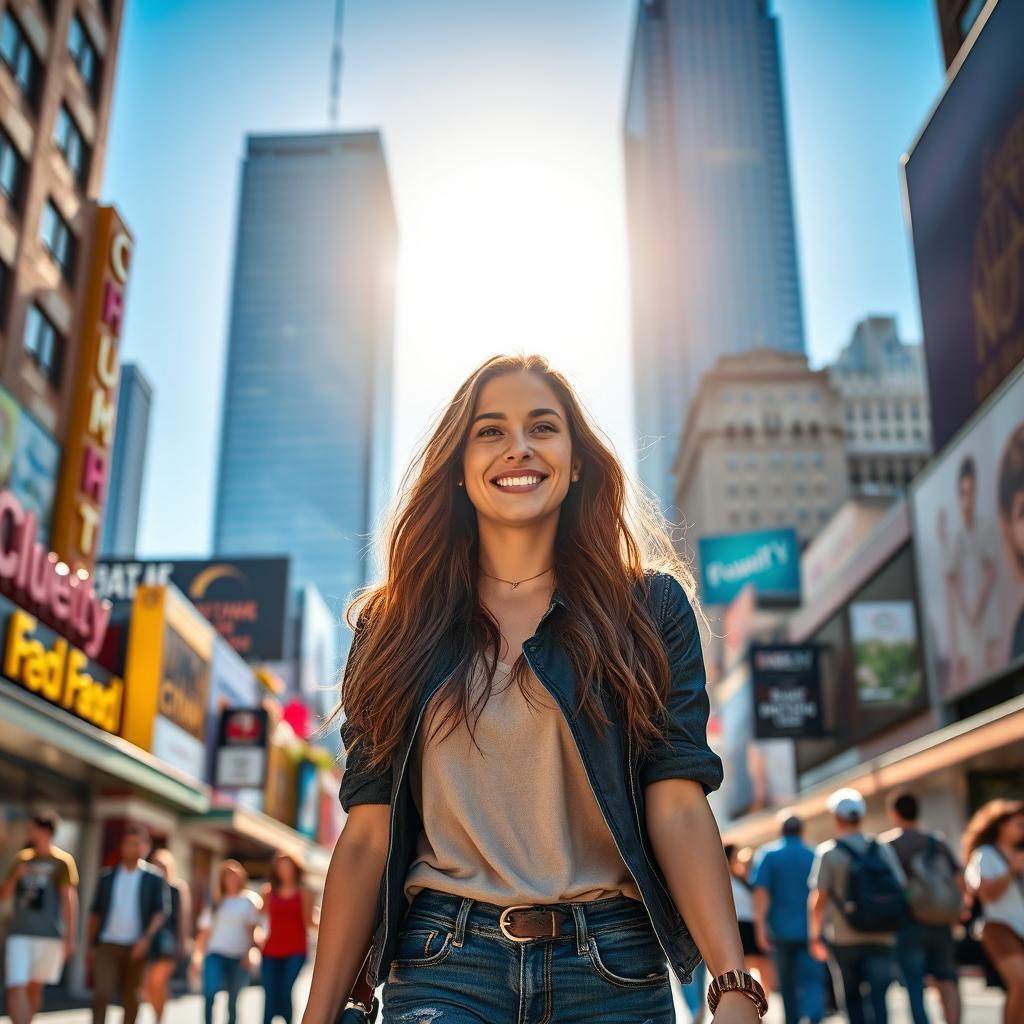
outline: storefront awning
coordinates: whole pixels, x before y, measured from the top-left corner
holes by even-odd
[[[189,816],[183,823],[216,828],[222,831],[236,833],[272,851],[280,850],[291,854],[302,864],[305,871],[314,876],[323,877],[326,873],[330,858],[329,851],[310,841],[287,825],[268,815],[251,808],[232,806],[228,807],[214,807],[202,814]]]
[[[122,783],[191,813],[202,813],[210,807],[209,787],[159,760],[137,746],[77,718],[29,693],[5,679],[0,679],[0,740],[4,749],[56,771],[73,772],[76,763],[90,766],[115,782]]]
[[[866,798],[914,783],[934,773],[963,763],[974,757],[1024,742],[1024,695],[887,752],[804,792],[786,807],[786,813],[796,814],[804,820],[827,813],[827,799],[836,789],[848,786],[856,788]],[[778,835],[778,809],[754,814],[731,823],[722,830],[724,840],[741,846],[757,845]]]

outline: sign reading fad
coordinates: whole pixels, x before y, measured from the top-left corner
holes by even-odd
[[[748,582],[754,585],[759,605],[798,605],[800,600],[799,547],[796,532],[793,528],[774,529],[700,538],[698,545],[704,602],[708,604],[728,604]]]

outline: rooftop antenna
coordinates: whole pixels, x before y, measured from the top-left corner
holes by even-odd
[[[344,16],[344,0],[336,0],[331,61],[331,71],[329,109],[329,118],[331,126],[336,128],[338,124],[338,107],[341,89],[341,76],[343,52],[342,47],[342,31]]]

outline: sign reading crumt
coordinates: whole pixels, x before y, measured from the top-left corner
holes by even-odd
[[[74,572],[38,540],[36,515],[25,510],[12,492],[3,490],[0,494],[0,589],[34,610],[57,631],[67,636],[91,658],[95,658],[101,649],[111,615],[111,604],[95,594],[89,574],[83,571]]]

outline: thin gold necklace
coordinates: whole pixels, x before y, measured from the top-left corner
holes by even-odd
[[[552,571],[553,567],[549,568],[533,576],[520,580],[515,581],[503,579],[488,573],[481,568],[479,570],[483,575],[501,582],[511,585],[513,590],[517,589],[522,583],[528,582],[541,576],[548,572]]]

